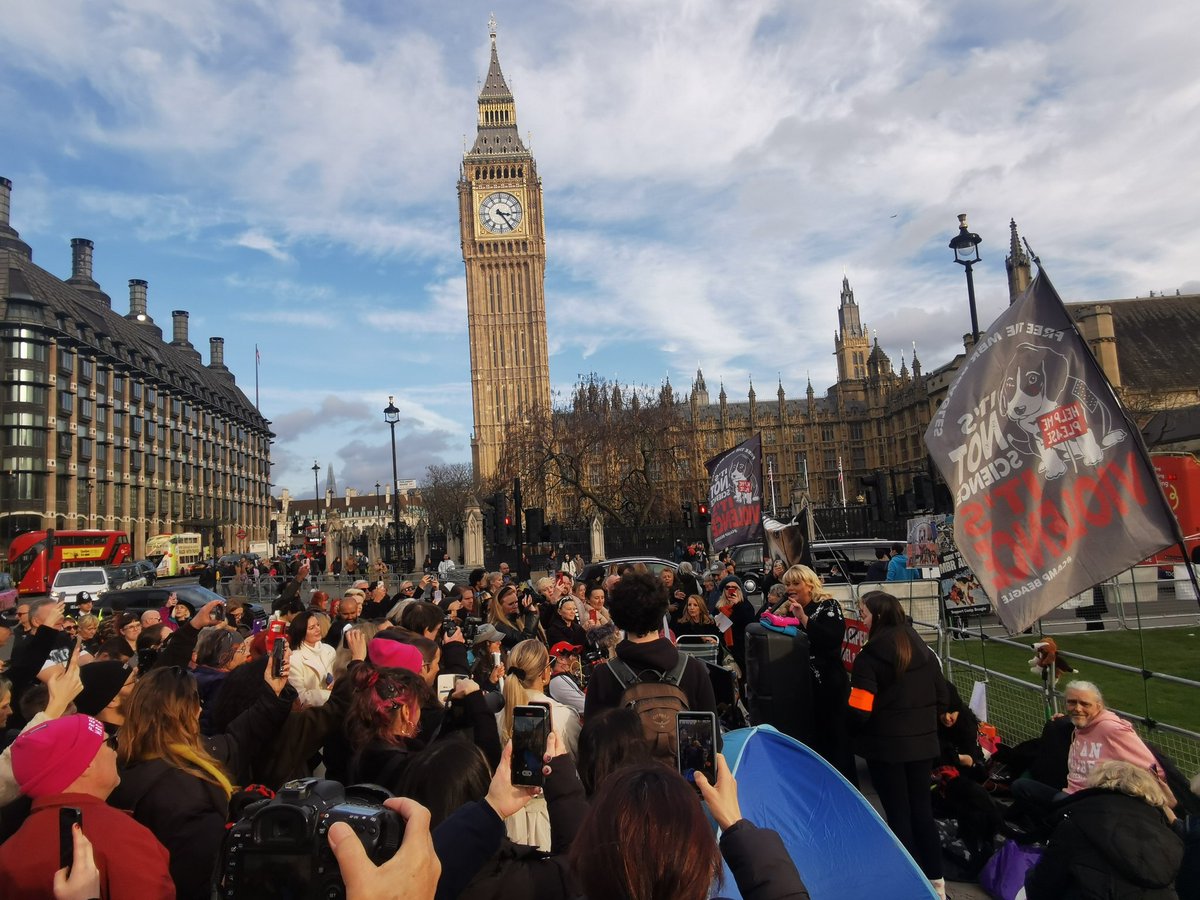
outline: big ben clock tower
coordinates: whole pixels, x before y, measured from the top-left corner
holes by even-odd
[[[474,145],[464,157],[458,187],[462,251],[465,262],[473,412],[472,458],[477,479],[489,479],[496,471],[506,427],[535,408],[550,409],[550,390],[544,290],[545,244],[541,184],[533,157],[523,144],[517,129],[514,100],[501,71],[496,47],[496,26],[494,18],[490,21],[491,57],[486,79],[478,99],[478,123]]]

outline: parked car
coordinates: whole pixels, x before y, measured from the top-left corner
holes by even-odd
[[[143,559],[130,563],[145,580],[146,585],[153,585],[157,577],[157,569],[156,565],[148,560]]]
[[[759,594],[766,571],[764,564],[765,546],[759,542],[734,545],[730,550],[730,557],[734,563],[736,576],[742,581],[744,594]],[[724,570],[724,565],[714,557],[711,568],[713,573]]]
[[[55,577],[50,590],[50,598],[72,604],[79,593],[85,591],[91,594],[94,600],[111,591],[145,586],[145,578],[130,564],[99,567],[76,567],[60,569]]]
[[[883,539],[856,539],[849,540],[822,542],[814,542],[812,549],[814,568],[823,579],[832,583],[846,583],[859,584],[865,580],[867,569],[876,559],[876,548],[886,548],[894,542]]]
[[[861,583],[865,578],[867,569],[874,560],[876,547],[886,547],[894,542],[884,539],[854,539],[813,542],[811,549],[813,568],[828,583]],[[735,545],[730,552],[735,565],[735,572],[743,582],[743,589],[748,594],[759,593],[766,574],[763,545],[756,543]]]
[[[13,580],[11,574],[4,572],[0,572],[0,611],[6,610],[14,608],[17,602],[19,593]]]
[[[678,563],[657,557],[645,556],[637,556],[635,557],[623,557],[606,560],[585,567],[583,575],[585,580],[591,580],[596,577],[595,570],[600,567],[604,576],[616,574],[619,568],[624,565],[645,565],[650,572],[657,577],[666,567],[676,572],[678,568]]]
[[[129,611],[140,613],[148,609],[159,609],[165,605],[170,594],[175,593],[179,601],[189,608],[193,613],[212,600],[226,600],[221,595],[195,584],[142,587],[111,591],[102,598],[101,605],[116,612]],[[265,627],[269,614],[257,603],[245,602],[245,623]]]

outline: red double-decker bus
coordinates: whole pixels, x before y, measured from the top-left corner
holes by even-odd
[[[131,547],[126,532],[97,530],[65,531],[33,531],[22,534],[13,539],[9,548],[8,560],[11,573],[21,595],[47,593],[58,571],[65,567],[92,567],[119,564],[131,558]]]

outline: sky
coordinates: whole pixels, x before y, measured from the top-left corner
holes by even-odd
[[[982,241],[975,279],[981,326],[1006,306],[1009,221],[1014,218],[1068,302],[1200,291],[1200,174],[1200,63],[1188,0],[1145,5],[1056,0],[958,4],[920,0],[722,0],[494,1],[328,0],[61,0],[7,4],[0,39],[0,174],[13,180],[12,222],[44,268],[68,278],[71,237],[95,241],[95,278],[125,313],[131,277],[149,281],[149,313],[169,336],[172,310],[189,310],[191,341],[207,356],[208,336],[225,337],[225,360],[252,402],[258,345],[260,410],[273,424],[273,487],[311,498],[313,461],[362,492],[391,479],[390,435],[381,410],[396,396],[399,478],[421,478],[429,464],[469,461],[471,418],[465,288],[455,189],[464,148],[474,137],[477,93],[488,66],[488,15],[496,14],[501,65],[516,99],[517,121],[543,178],[547,235],[546,293],[552,388],[562,400],[581,373],[656,388],[666,377],[682,395],[701,366],[712,398],[723,383],[731,400],[744,400],[752,379],[758,394],[801,396],[810,377],[819,395],[836,379],[833,338],[843,273],[850,280],[863,319],[897,366],[915,344],[926,371],[951,360],[969,326],[964,275],[947,246],[962,211]]]

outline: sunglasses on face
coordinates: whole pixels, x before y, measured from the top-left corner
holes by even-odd
[[[104,744],[113,751],[116,752],[118,748],[118,740],[117,735],[113,734],[105,739]]]

